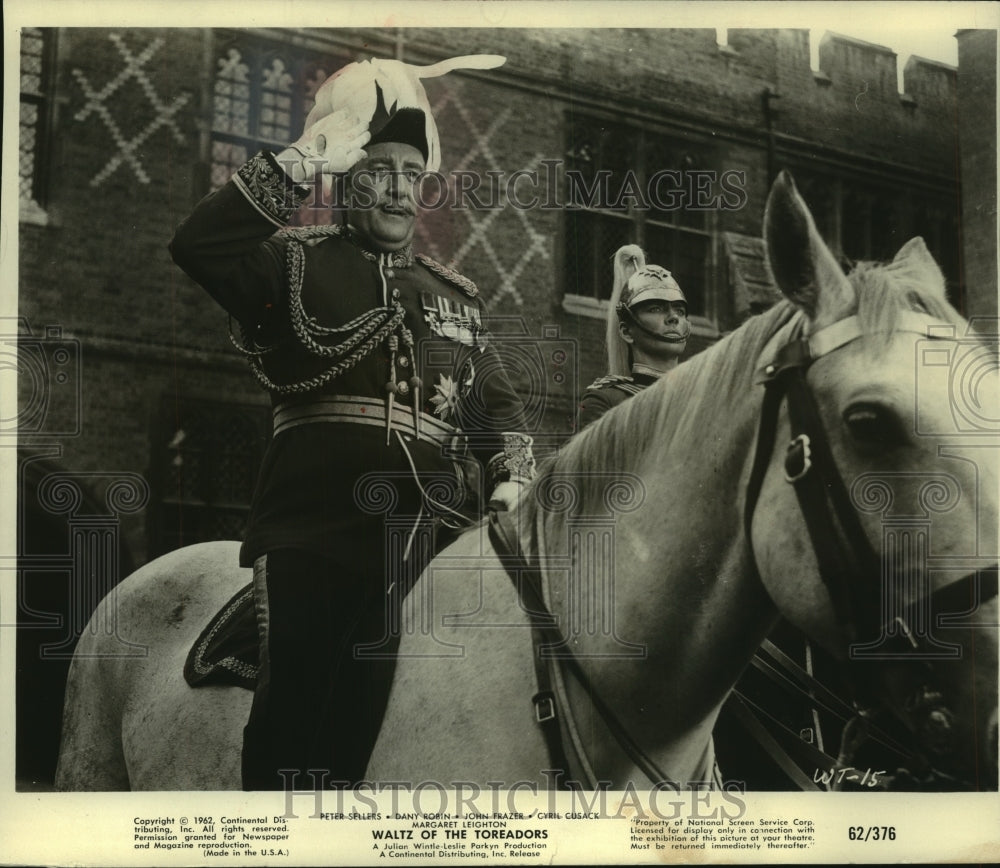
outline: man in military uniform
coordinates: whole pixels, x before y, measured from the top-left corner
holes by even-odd
[[[495,67],[503,58],[473,57],[422,68],[381,60],[350,64],[322,87],[302,138],[277,155],[264,152],[249,160],[223,188],[205,198],[177,231],[170,247],[174,260],[237,320],[253,373],[273,399],[275,432],[260,471],[240,560],[254,569],[254,597],[261,643],[261,671],[244,737],[243,788],[276,789],[288,784],[277,770],[330,770],[326,787],[361,780],[383,716],[393,668],[392,608],[435,552],[428,528],[443,517],[452,527],[464,518],[460,483],[444,496],[441,481],[471,478],[470,462],[483,469],[489,497],[512,505],[534,468],[530,440],[523,432],[523,406],[506,377],[481,321],[481,300],[472,281],[411,250],[416,216],[414,185],[423,171],[438,169],[438,135],[420,79],[461,66]],[[334,174],[347,172],[347,224],[281,231],[320,175],[327,189]]]
[[[626,245],[617,251],[614,261],[614,284],[608,312],[606,341],[609,373],[588,386],[579,404],[577,431],[595,420],[608,410],[646,388],[678,364],[690,333],[686,297],[668,270],[655,265],[646,265],[644,255],[637,245]]]

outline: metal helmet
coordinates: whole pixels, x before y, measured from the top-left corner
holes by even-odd
[[[621,298],[618,307],[619,311],[630,310],[640,303],[653,300],[688,303],[686,297],[678,284],[669,271],[657,265],[645,265],[634,273],[629,279],[621,294]]]

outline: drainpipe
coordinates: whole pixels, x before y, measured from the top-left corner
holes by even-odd
[[[769,190],[777,175],[773,122],[777,112],[777,107],[772,104],[774,100],[780,99],[780,95],[769,86],[762,92],[762,105],[766,134],[768,188]]]

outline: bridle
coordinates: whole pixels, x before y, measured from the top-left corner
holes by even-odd
[[[910,629],[910,619],[897,615],[892,626],[883,622],[878,614],[881,604],[882,559],[875,551],[865,531],[835,461],[817,405],[806,376],[811,363],[859,339],[863,333],[856,316],[848,317],[808,337],[788,341],[762,371],[765,390],[756,449],[745,501],[744,524],[748,541],[763,481],[773,453],[779,406],[786,398],[791,434],[784,461],[785,480],[793,485],[817,560],[820,575],[833,603],[835,613],[852,643],[885,635],[891,641],[886,653],[922,658],[921,638]],[[914,601],[908,609],[945,600],[953,610],[955,601],[974,599],[978,572],[974,572],[936,591],[926,600]],[[926,338],[933,320],[916,312],[901,312],[897,331],[913,332]],[[997,595],[996,575],[983,581],[978,598],[981,603]]]
[[[752,550],[751,527],[764,479],[773,455],[780,405],[786,398],[792,435],[785,456],[785,478],[794,487],[823,582],[829,592],[836,616],[852,642],[886,635],[884,652],[929,670],[921,639],[910,628],[916,608],[930,605],[932,610],[957,610],[974,598],[983,603],[997,595],[997,571],[974,572],[910,604],[888,624],[880,618],[882,563],[870,542],[837,467],[821,417],[806,375],[812,362],[864,336],[857,317],[853,315],[811,335],[789,341],[776,352],[762,374],[765,391],[755,453],[747,488],[744,515],[745,536]],[[541,572],[536,558],[525,557],[518,536],[500,513],[491,509],[488,526],[489,540],[518,592],[521,605],[531,621],[537,691],[532,701],[554,771],[569,772],[549,661],[543,658],[542,645],[566,649],[565,639],[543,598]],[[630,735],[598,693],[572,652],[563,651],[558,659],[585,691],[613,738],[637,768],[655,784],[670,781]],[[900,312],[896,331],[908,331],[927,337],[931,318],[912,312]],[[938,696],[926,677],[909,704],[941,711],[928,697]],[[875,683],[852,677],[849,681],[858,691],[855,703],[874,703]]]
[[[784,458],[785,480],[793,486],[823,581],[839,623],[849,640],[848,656],[857,659],[853,651],[863,645],[878,646],[878,659],[922,668],[917,688],[906,704],[910,711],[938,724],[922,735],[927,740],[947,741],[948,721],[952,715],[942,701],[943,693],[934,685],[929,661],[936,656],[927,639],[911,628],[923,612],[962,611],[998,596],[996,564],[980,569],[890,612],[883,613],[883,559],[875,551],[865,531],[835,461],[819,410],[806,376],[811,363],[859,339],[863,334],[858,318],[853,315],[811,335],[787,342],[761,372],[765,391],[754,460],[748,484],[744,515],[745,534],[752,547],[752,524],[763,482],[773,454],[780,404],[786,400],[791,434]],[[863,708],[879,704],[878,690],[871,667],[861,674],[852,666],[847,681],[855,690],[854,702]],[[933,337],[928,327],[936,322],[917,312],[902,311],[895,330]]]

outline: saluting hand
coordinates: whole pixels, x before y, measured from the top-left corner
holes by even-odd
[[[367,155],[363,148],[371,137],[366,125],[344,111],[337,111],[321,119],[308,128],[296,142],[277,155],[277,160],[295,183],[304,184],[311,182],[318,174],[323,176],[324,189],[331,187],[334,175],[345,172]]]

